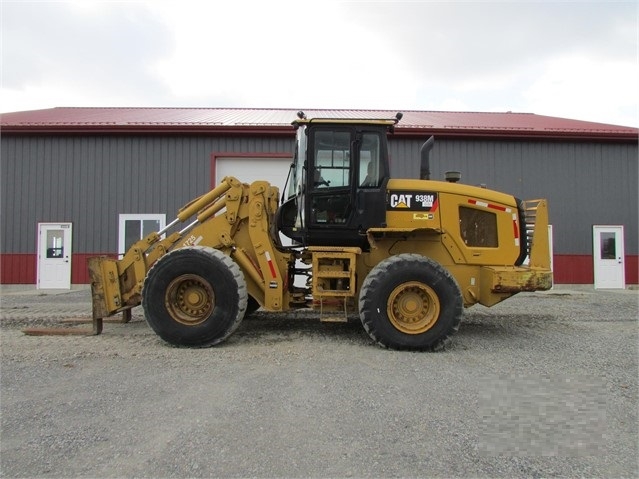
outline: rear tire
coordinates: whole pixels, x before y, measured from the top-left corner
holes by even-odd
[[[433,260],[416,254],[401,254],[386,259],[374,267],[364,281],[361,290],[359,302],[360,318],[365,329],[371,338],[384,347],[392,349],[427,350],[442,350],[451,336],[458,330],[463,310],[463,301],[457,282],[445,268]]]
[[[148,273],[144,283],[142,303],[147,321],[153,330],[165,341],[176,346],[205,347],[212,346],[223,341],[236,330],[245,314],[247,303],[247,290],[244,278],[238,265],[220,251],[206,247],[186,247],[172,251],[158,260]]]

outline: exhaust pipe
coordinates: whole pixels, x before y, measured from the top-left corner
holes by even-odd
[[[431,136],[422,146],[420,150],[421,163],[420,164],[420,179],[425,180],[430,180],[430,167],[429,154],[433,147],[434,143],[434,136]]]

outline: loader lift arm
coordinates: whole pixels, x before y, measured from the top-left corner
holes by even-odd
[[[230,234],[225,234],[238,220],[240,206],[245,199],[245,189],[249,187],[233,177],[225,177],[218,186],[207,193],[189,202],[179,210],[176,218],[162,230],[153,233],[133,244],[120,260],[103,256],[90,258],[88,263],[91,285],[94,329],[102,329],[97,323],[101,319],[132,308],[141,303],[144,280],[150,268],[164,255],[179,244],[183,245],[185,236],[198,225],[212,218],[219,218],[219,223],[225,224],[227,228],[221,228],[220,236],[221,242],[230,244]],[[167,231],[180,223],[184,223],[195,214],[196,218],[182,229],[162,238]],[[225,214],[214,216],[225,208]]]

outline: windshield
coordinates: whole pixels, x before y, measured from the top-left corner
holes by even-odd
[[[306,126],[301,126],[297,129],[296,136],[295,149],[291,173],[290,176],[291,180],[288,186],[288,191],[287,195],[289,199],[302,191],[303,185],[302,175],[306,156]]]

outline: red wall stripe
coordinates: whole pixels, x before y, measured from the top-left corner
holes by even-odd
[[[553,255],[553,261],[554,283],[559,284],[594,284],[594,269],[592,256],[588,255]]]
[[[631,256],[625,256],[625,276],[626,284],[639,284],[639,255],[635,255]]]
[[[0,254],[0,284],[37,284],[37,254]],[[87,267],[87,260],[92,257],[104,255],[114,258],[118,256],[114,254],[87,253],[85,254],[72,254],[71,279],[72,284],[89,284],[90,280]]]
[[[2,254],[0,257],[0,284],[36,284],[37,280],[37,266],[35,254]]]
[[[588,255],[556,255],[553,257],[554,279],[555,284],[594,284],[594,269],[592,257]],[[37,266],[35,254],[0,254],[0,284],[37,284]],[[103,255],[115,258],[116,254],[87,253],[83,254],[75,253],[72,257],[72,284],[88,284],[90,281],[87,268],[87,260],[91,257]],[[627,255],[625,259],[626,284],[639,284],[639,255]]]
[[[558,284],[594,284],[594,267],[592,255],[555,255],[553,258],[554,282]],[[625,280],[626,284],[639,284],[639,255],[627,255],[625,258]]]
[[[113,258],[117,258],[117,254],[107,254],[86,253],[82,254],[72,254],[72,265],[71,280],[72,284],[90,284],[90,279],[88,271],[88,259],[97,256],[107,256]]]

